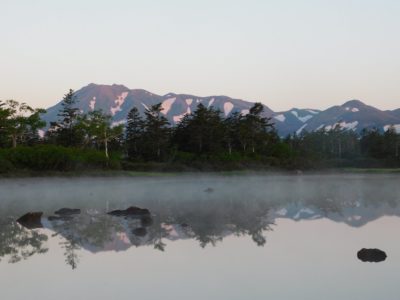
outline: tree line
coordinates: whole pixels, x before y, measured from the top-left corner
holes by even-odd
[[[305,131],[298,135],[293,134],[281,139],[278,134],[271,119],[264,116],[262,103],[255,103],[246,115],[234,112],[225,118],[221,112],[213,107],[206,107],[200,103],[194,111],[186,115],[173,127],[162,112],[161,103],[151,106],[141,115],[136,107],[132,108],[127,117],[126,124],[113,124],[111,116],[100,110],[83,113],[77,108],[77,100],[72,89],[63,98],[57,121],[47,124],[40,117],[46,110],[32,108],[26,104],[10,100],[0,103],[0,162],[9,168],[52,169],[57,170],[98,167],[135,169],[138,165],[152,163],[191,166],[202,169],[202,165],[212,168],[226,167],[239,168],[284,168],[357,167],[400,167],[400,136],[392,126],[384,132],[375,128],[363,130],[360,134],[337,125],[329,130],[322,129],[312,132]],[[49,125],[44,135],[39,136],[39,130],[44,128]]]

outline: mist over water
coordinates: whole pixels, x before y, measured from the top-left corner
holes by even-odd
[[[351,174],[292,176],[280,175],[273,175],[221,176],[202,174],[198,175],[147,178],[135,177],[89,178],[45,178],[23,179],[4,179],[0,181],[0,210],[2,215],[11,215],[34,210],[38,210],[50,213],[61,207],[95,208],[101,210],[116,208],[125,208],[130,205],[140,205],[156,211],[158,206],[171,206],[202,202],[220,202],[233,201],[248,202],[261,201],[273,206],[280,206],[290,203],[318,204],[328,200],[342,203],[360,201],[370,204],[395,203],[400,200],[399,175],[355,175]],[[212,188],[212,192],[206,192],[208,188]]]
[[[146,299],[242,299],[289,298],[308,299],[377,299],[382,296],[386,299],[397,299],[396,275],[400,265],[400,243],[395,239],[400,223],[400,191],[398,175],[337,174],[299,175],[248,174],[227,176],[203,173],[199,174],[152,177],[62,178],[2,179],[0,185],[0,284],[7,299],[22,299],[30,294],[39,295],[44,299],[80,299],[113,297],[115,291],[122,291],[119,299],[131,299],[133,295]],[[389,259],[378,264],[361,263],[355,255],[362,247],[381,248],[387,252]],[[43,211],[42,228],[29,229],[15,222],[23,213]],[[150,217],[122,217],[107,215],[109,211],[131,207],[136,206],[150,210]],[[81,209],[81,213],[63,218],[54,218],[56,210],[64,207]],[[19,281],[30,283],[25,290],[16,289]],[[41,281],[54,288],[43,292]],[[97,282],[108,283],[99,286]]]

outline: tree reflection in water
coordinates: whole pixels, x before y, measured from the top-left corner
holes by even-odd
[[[153,217],[120,217],[108,215],[104,212],[88,210],[69,218],[43,218],[44,228],[30,230],[9,219],[3,217],[0,228],[0,259],[8,258],[8,262],[15,263],[38,254],[46,253],[45,243],[49,238],[61,238],[60,246],[64,249],[65,262],[73,269],[77,268],[79,261],[79,252],[83,249],[92,253],[104,251],[125,251],[132,247],[151,246],[160,251],[165,251],[169,241],[188,239],[198,241],[200,247],[215,246],[228,236],[250,236],[257,246],[264,246],[267,242],[265,234],[272,229],[277,218],[289,218],[293,220],[327,218],[337,222],[344,222],[351,226],[361,226],[383,215],[400,215],[397,196],[380,199],[376,192],[361,194],[357,191],[349,196],[338,195],[337,191],[322,188],[311,196],[284,200],[246,199],[235,197],[220,199],[209,194],[192,201],[147,201]]]
[[[30,230],[22,226],[16,222],[10,219],[3,220],[0,220],[0,262],[4,257],[8,258],[8,262],[15,263],[28,258],[36,254],[42,254],[47,252],[49,250],[43,244],[48,240],[48,236],[46,234],[40,233],[40,230]]]

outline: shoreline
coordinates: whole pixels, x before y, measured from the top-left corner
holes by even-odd
[[[97,178],[95,177],[104,178],[127,177],[148,177],[153,178],[160,177],[177,177],[191,175],[201,175],[221,176],[266,175],[264,176],[273,175],[298,176],[307,175],[324,175],[347,174],[380,174],[384,175],[393,174],[400,174],[400,168],[330,168],[332,169],[298,170],[284,170],[280,169],[258,170],[251,169],[241,170],[208,170],[172,171],[163,171],[157,170],[141,171],[119,170],[105,170],[71,171],[42,171],[20,171],[0,174],[0,180],[4,179],[35,178],[90,178],[88,177]]]

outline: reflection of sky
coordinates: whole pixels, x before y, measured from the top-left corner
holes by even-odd
[[[227,94],[233,97],[262,101],[275,110],[287,109],[295,106],[324,108],[355,97],[382,108],[397,108],[400,95],[398,90],[400,42],[398,38],[400,2],[395,0],[338,0],[334,1],[306,0],[267,1],[255,0],[212,0],[194,1],[172,0],[168,1],[86,0],[53,1],[49,0],[2,0],[0,4],[0,40],[1,46],[0,99],[14,98],[36,106],[47,107],[54,104],[70,88],[77,89],[91,82],[108,84],[117,83],[124,84],[131,88],[143,88],[162,95],[171,92],[196,94],[200,96]]]
[[[267,231],[267,244],[263,247],[258,247],[247,237],[228,237],[215,247],[200,248],[195,240],[167,241],[167,252],[161,252],[148,247],[132,248],[124,252],[103,252],[92,254],[86,251],[79,251],[80,262],[79,267],[73,271],[64,264],[62,250],[57,243],[50,242],[49,254],[37,256],[17,264],[1,264],[0,273],[2,290],[1,294],[3,299],[18,299],[32,297],[44,299],[130,299],[134,298],[147,299],[295,299],[398,299],[398,289],[397,276],[400,265],[400,244],[395,238],[400,222],[398,217],[383,217],[360,228],[351,228],[344,224],[338,224],[329,220],[319,220],[295,222],[291,220],[279,219],[273,231]],[[387,261],[377,264],[363,263],[357,260],[356,253],[361,247],[380,247],[388,253]],[[23,283],[23,288],[17,288],[16,282]]]

